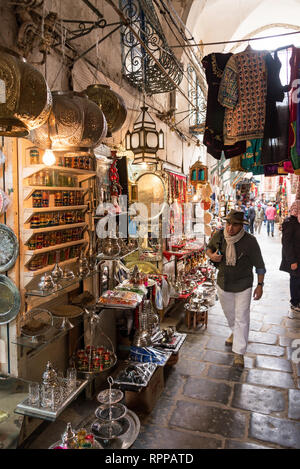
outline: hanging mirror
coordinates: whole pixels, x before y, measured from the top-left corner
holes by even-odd
[[[152,220],[159,219],[159,217],[163,212],[167,205],[167,194],[165,185],[164,181],[161,176],[155,173],[151,172],[145,172],[138,176],[135,182],[137,186],[137,194],[138,202],[143,204],[147,207],[148,215],[148,220]],[[151,204],[155,204],[160,204],[160,210],[152,216],[151,212]]]

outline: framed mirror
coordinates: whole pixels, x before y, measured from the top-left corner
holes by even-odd
[[[148,213],[148,221],[159,219],[160,215],[162,214],[167,203],[167,194],[164,180],[161,176],[155,173],[151,172],[145,172],[140,175],[136,179],[135,183],[137,187],[137,196],[138,202],[143,204],[147,207]],[[159,212],[152,216],[151,213],[151,205],[153,203],[161,205]]]

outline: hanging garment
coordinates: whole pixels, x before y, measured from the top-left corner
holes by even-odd
[[[296,47],[291,47],[292,55],[290,59],[290,80],[291,88],[289,94],[289,158],[291,159],[293,167],[295,166],[295,169],[300,166],[300,157],[299,159],[300,151],[300,143],[298,138],[297,140],[297,132],[299,113],[299,108],[297,102],[295,98],[298,98],[297,88],[299,86],[297,81],[300,77],[300,72],[299,68],[300,64],[300,49],[294,48]]]
[[[264,174],[264,168],[261,163],[262,145],[264,139],[254,139],[247,141],[247,147],[246,152],[242,155],[241,162],[244,171],[251,172],[256,175]]]
[[[220,85],[218,97],[219,103],[226,107],[224,122],[224,143],[227,145],[234,144],[239,141],[263,138],[264,134],[267,88],[265,56],[269,53],[266,51],[255,51],[249,47],[243,52],[232,56],[228,61],[226,65]]]
[[[267,101],[266,126],[264,135],[264,139],[262,151],[262,165],[272,165],[281,163],[289,159],[288,151],[289,145],[289,96],[287,92],[290,86],[289,81],[290,70],[289,59],[293,51],[289,47],[279,52],[275,51],[274,59],[266,57],[266,61],[268,77],[267,84]],[[279,74],[283,65],[282,73],[286,78],[286,84],[281,85]]]
[[[225,158],[231,158],[237,156],[246,151],[246,141],[240,142],[233,145],[224,145],[223,130],[225,109],[218,101],[218,97],[219,87],[225,66],[232,54],[213,53],[208,55],[202,60],[202,64],[205,70],[207,84],[208,86],[207,109],[206,116],[205,131],[203,141],[204,144],[207,148],[208,153],[216,159],[221,160],[222,151],[224,151]]]
[[[278,174],[278,164],[273,164],[275,165],[264,165],[264,175],[267,176],[277,176]]]

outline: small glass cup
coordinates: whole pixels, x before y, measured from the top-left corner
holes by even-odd
[[[41,406],[44,408],[49,408],[54,409],[55,405],[55,396],[54,389],[55,388],[44,385],[42,385],[41,388]]]
[[[37,383],[30,383],[29,386],[28,398],[30,406],[31,405],[37,407],[39,406],[40,398],[40,391],[39,384]]]
[[[67,369],[67,384],[68,388],[70,391],[76,388],[76,384],[77,374],[76,368],[72,367]]]

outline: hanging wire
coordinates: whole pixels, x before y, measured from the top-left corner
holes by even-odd
[[[218,45],[245,42],[260,40],[278,37],[287,36],[296,34],[300,34],[300,30],[296,31],[287,33],[282,33],[278,34],[259,37],[253,38],[248,38],[236,40],[222,41],[207,43],[201,43],[193,45],[188,44],[179,46],[180,45],[168,46],[171,48],[187,47],[204,46]]]

